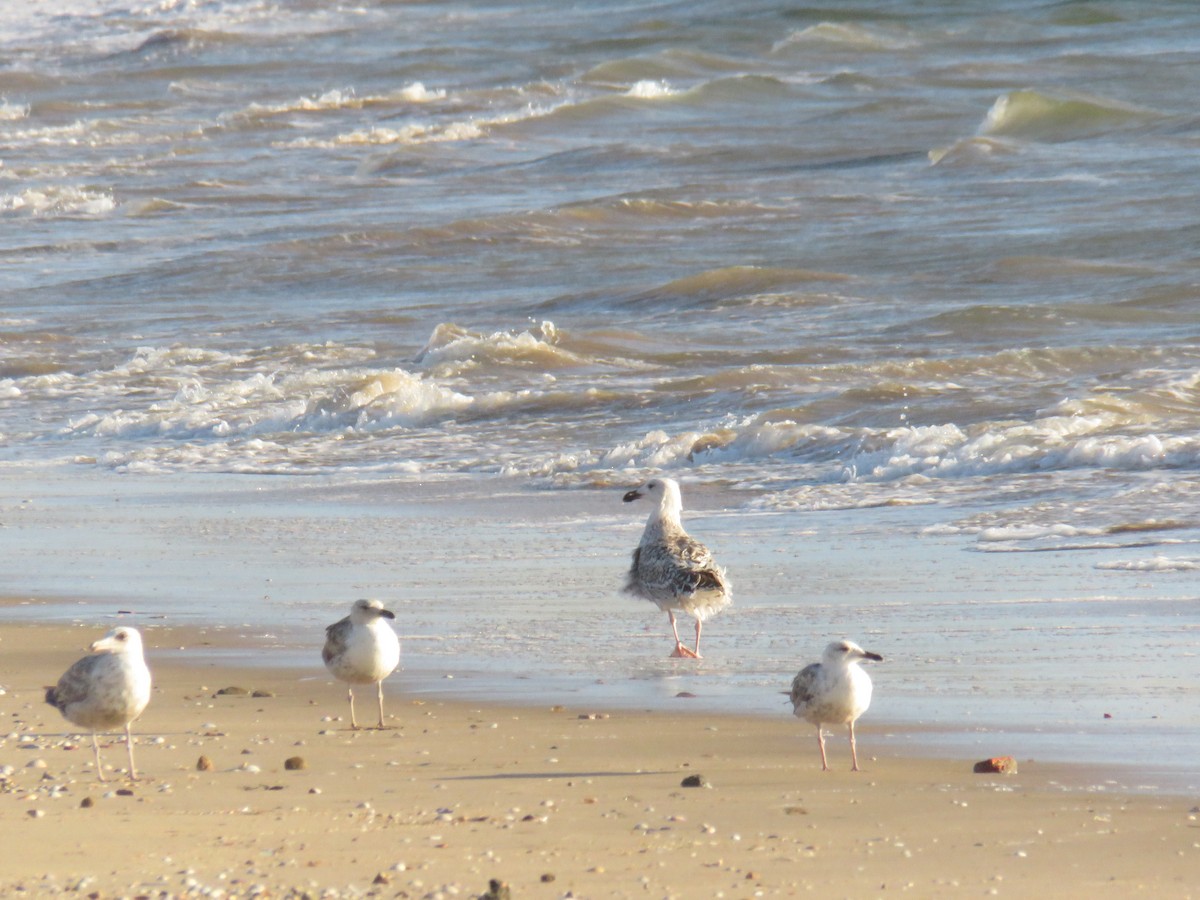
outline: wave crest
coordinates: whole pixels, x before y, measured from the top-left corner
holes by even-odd
[[[533,328],[519,332],[503,331],[486,334],[474,332],[450,323],[439,324],[413,362],[443,368],[449,367],[460,373],[466,366],[473,367],[483,364],[502,365],[528,365],[538,369],[574,367],[587,362],[582,357],[556,346],[560,334],[552,322],[544,321]]]
[[[1002,95],[992,105],[981,128],[981,134],[988,136],[1015,137],[1048,142],[1073,140],[1111,131],[1128,124],[1145,121],[1156,115],[1150,111],[1113,100],[1082,95],[1045,93],[1032,90],[1019,90]]]

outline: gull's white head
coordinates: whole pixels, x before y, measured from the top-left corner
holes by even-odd
[[[631,502],[645,497],[657,501],[659,509],[665,513],[668,512],[678,514],[682,507],[680,489],[678,483],[673,479],[665,477],[659,477],[650,479],[637,488],[626,493],[623,498],[625,502]]]
[[[849,665],[864,660],[882,661],[882,656],[864,649],[852,641],[844,639],[832,642],[825,648],[822,658],[823,663],[833,665]]]
[[[373,599],[360,599],[355,601],[351,608],[351,620],[358,624],[368,624],[381,618],[395,619],[394,613],[384,607],[381,601]]]
[[[138,630],[128,626],[121,626],[112,630],[102,638],[92,643],[90,648],[92,652],[101,652],[117,654],[127,654],[142,655],[142,639]]]

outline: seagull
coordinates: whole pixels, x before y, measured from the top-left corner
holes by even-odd
[[[349,684],[348,691],[352,729],[358,730],[354,712],[353,685],[377,684],[379,716],[378,728],[384,728],[383,696],[382,681],[397,668],[400,658],[399,640],[393,628],[382,620],[395,618],[394,613],[384,608],[378,600],[359,599],[352,605],[350,615],[327,627],[322,656],[326,667],[336,678]]]
[[[668,614],[676,645],[671,657],[700,658],[699,646],[703,621],[731,604],[731,588],[724,569],[716,564],[708,548],[688,535],[680,522],[681,496],[678,483],[671,478],[654,478],[623,496],[626,503],[648,496],[658,504],[650,513],[638,547],[634,551],[624,591],[652,601]],[[695,650],[686,648],[678,636],[675,611],[685,612],[695,617]]]
[[[872,692],[872,680],[858,664],[863,659],[882,661],[880,654],[866,651],[852,641],[842,640],[830,643],[824,650],[821,662],[808,665],[794,677],[789,697],[794,707],[794,715],[816,725],[823,770],[828,771],[822,724],[848,724],[853,771],[859,771],[856,753],[854,722],[869,708]]]
[[[132,744],[131,725],[144,711],[150,699],[152,679],[144,659],[141,635],[135,628],[123,626],[114,629],[90,646],[91,654],[76,661],[61,677],[56,686],[47,689],[45,697],[47,703],[56,707],[70,723],[91,729],[97,779],[105,782],[96,732],[124,727],[129,760],[129,775],[131,780],[137,780]]]

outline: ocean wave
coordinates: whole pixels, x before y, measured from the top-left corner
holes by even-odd
[[[375,106],[387,106],[401,104],[424,104],[446,99],[446,90],[429,90],[422,82],[413,82],[392,92],[360,96],[352,89],[332,89],[316,96],[305,96],[275,104],[253,103],[244,109],[221,117],[222,124],[243,124],[263,122],[282,116],[298,113],[316,113],[363,109]]]
[[[294,148],[325,149],[359,145],[363,146],[414,145],[461,142],[476,140],[487,136],[493,129],[548,115],[552,111],[531,104],[522,109],[506,113],[476,116],[443,122],[435,121],[412,122],[397,128],[378,125],[341,133],[331,138],[300,138],[283,142],[282,146]],[[367,172],[381,172],[389,167],[390,160],[379,160]]]
[[[917,42],[912,37],[885,33],[880,30],[850,23],[829,22],[825,21],[793,32],[772,46],[771,53],[775,54],[799,45],[827,45],[872,51],[887,51],[904,49],[916,46]]]
[[[1013,155],[1019,151],[1016,145],[1009,141],[989,136],[975,136],[959,140],[948,146],[931,150],[927,153],[930,164],[936,166],[969,165],[975,163]]]
[[[710,78],[713,74],[740,71],[744,66],[743,61],[692,49],[671,48],[654,54],[613,59],[598,64],[587,71],[580,80],[584,83],[614,89],[640,82],[696,81]]]
[[[1153,111],[1114,100],[1079,94],[1041,92],[1034,90],[1019,90],[1002,95],[993,103],[980,130],[983,136],[1014,137],[1045,142],[1069,141],[1109,132],[1132,123],[1146,122],[1160,115]]]
[[[552,322],[544,321],[533,328],[519,332],[505,331],[488,334],[476,333],[450,323],[440,323],[414,359],[415,364],[428,366],[444,377],[449,374],[460,375],[468,369],[484,364],[527,366],[539,371],[580,366],[590,362],[558,346],[559,332]]]
[[[625,92],[624,96],[639,99],[659,99],[673,96],[679,93],[678,89],[673,88],[665,81],[641,80],[635,83]]]
[[[15,121],[21,119],[27,118],[30,112],[30,106],[27,104],[22,104],[10,102],[7,98],[0,97],[0,121]]]
[[[1103,561],[1096,564],[1096,568],[1102,570],[1132,572],[1139,573],[1194,572],[1200,570],[1200,560],[1191,558],[1167,557],[1157,555],[1148,559],[1108,561]]]
[[[801,269],[740,265],[714,269],[677,279],[655,288],[629,296],[621,304],[628,306],[680,306],[699,307],[717,302],[791,290],[817,282],[846,281],[851,277],[843,274]]]
[[[102,217],[114,211],[117,205],[111,191],[75,186],[47,186],[38,188],[29,188],[16,194],[0,195],[0,213],[40,217],[89,218]]]
[[[207,372],[187,376],[177,364],[167,376],[162,361],[150,362],[156,354],[146,353],[123,368],[132,375],[144,366],[155,373],[159,398],[141,407],[89,412],[73,419],[60,433],[108,438],[178,440],[268,437],[281,433],[320,434],[350,429],[421,425],[472,406],[474,398],[402,369],[376,371],[337,369],[288,374],[226,371],[224,378]]]

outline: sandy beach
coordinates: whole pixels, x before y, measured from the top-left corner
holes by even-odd
[[[103,629],[73,626],[5,625],[0,643],[0,708],[8,725],[1,739],[0,890],[5,896],[476,897],[498,878],[517,897],[770,897],[814,892],[850,898],[905,893],[911,896],[1195,896],[1200,837],[1197,798],[1098,791],[1094,771],[1022,760],[1015,776],[973,774],[974,759],[911,759],[879,752],[868,716],[860,725],[861,773],[850,773],[844,734],[830,739],[832,772],[821,773],[811,728],[782,713],[778,719],[709,714],[694,707],[677,713],[618,711],[553,704],[519,707],[406,697],[402,671],[386,684],[390,729],[350,731],[344,692],[318,665],[302,670],[172,662],[173,651],[221,646],[219,633],[168,627],[146,629],[147,655],[156,679],[151,705],[135,727],[139,782],[124,778],[125,750],[115,735],[101,745],[110,781],[97,782],[87,735],[75,735],[41,694]]]

